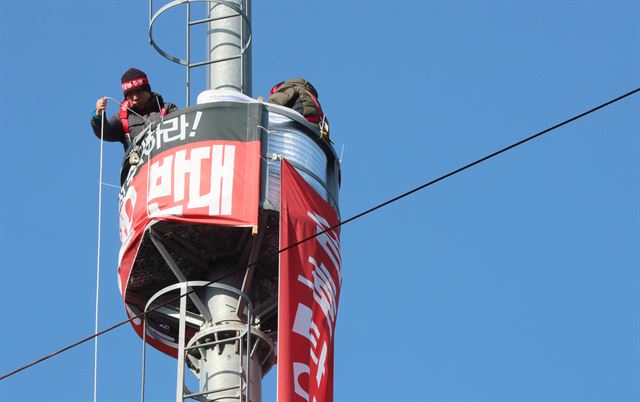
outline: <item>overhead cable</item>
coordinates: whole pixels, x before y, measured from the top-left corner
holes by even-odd
[[[266,257],[247,266],[247,268],[256,265],[281,253],[353,221],[426,188],[475,166],[559,128],[593,113],[632,95],[640,91],[640,87],[635,89],[559,123],[549,127],[532,135],[474,161],[390,199],[374,206],[313,235],[289,245]],[[14,370],[0,377],[0,381],[5,379],[86,342],[101,335],[111,331],[131,321],[139,319],[156,310],[190,294],[192,290],[181,296],[178,296],[137,315],[116,324],[104,330],[91,335],[61,349]],[[222,278],[218,278],[206,284],[211,285]]]

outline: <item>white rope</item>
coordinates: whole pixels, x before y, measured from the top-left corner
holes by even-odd
[[[132,109],[127,107],[127,110],[136,115],[145,121],[145,123],[150,124],[151,124],[151,121],[135,111],[135,110]],[[121,102],[114,98],[110,97],[106,97],[106,98],[115,102],[118,106],[119,107],[121,106],[123,102]],[[103,113],[103,119],[104,117],[104,111]]]
[[[106,186],[118,189],[118,191],[121,187],[120,186],[111,184],[106,182],[102,182],[101,184],[105,186]]]
[[[99,164],[99,175],[98,214],[97,258],[96,263],[96,283],[95,306],[95,321],[94,334],[98,335],[99,317],[99,300],[100,278],[101,237],[102,196],[102,191],[103,185],[118,188],[120,187],[103,182],[103,156],[104,132],[105,110],[102,110],[101,115],[100,151]],[[98,360],[98,336],[94,337],[94,358],[93,393],[93,402],[97,402],[97,382]],[[152,123],[148,119],[138,113],[130,108],[127,108],[129,111],[143,119],[148,124]],[[123,104],[115,99],[110,97],[105,97],[121,106]]]
[[[272,131],[273,130],[268,130],[268,129],[260,125],[257,125],[257,128],[264,130],[268,135],[270,135]]]
[[[97,254],[96,269],[96,283],[95,306],[95,330],[94,334],[97,335],[98,331],[99,317],[99,300],[100,278],[100,266],[101,244],[101,215],[102,207],[103,167],[104,121],[105,117],[104,109],[101,113],[101,126],[100,147],[99,170],[98,216]],[[93,389],[93,402],[97,402],[97,379],[98,357],[98,335],[94,339],[94,366]]]

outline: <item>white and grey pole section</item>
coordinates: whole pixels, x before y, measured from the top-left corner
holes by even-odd
[[[204,325],[193,338],[202,340],[206,346],[200,348],[199,368],[200,386],[199,392],[201,400],[224,402],[261,402],[262,362],[270,350],[263,352],[251,338],[254,331],[257,337],[261,332],[258,328],[254,328],[249,315],[237,310],[239,303],[237,294],[220,288],[208,288],[201,295],[211,316],[211,321]],[[207,90],[229,90],[251,96],[252,90],[251,47],[250,42],[251,0],[221,0],[217,2],[212,0],[208,6],[208,21],[206,40],[207,59],[214,62],[207,65],[206,76]],[[222,281],[227,286],[239,291],[242,287],[245,271],[237,268],[236,272]],[[218,266],[213,269],[233,270],[235,268]]]
[[[261,402],[262,362],[265,356],[258,350],[253,350],[257,343],[251,341],[251,335],[255,331],[256,335],[262,333],[249,322],[249,330],[239,339],[233,340],[234,336],[242,332],[247,325],[248,317],[241,311],[236,310],[239,305],[237,294],[218,288],[209,288],[202,295],[212,318],[194,337],[202,339],[211,345],[201,348],[199,371],[201,400],[224,402]],[[228,90],[238,92],[251,96],[252,91],[251,48],[250,42],[251,0],[225,0],[220,2],[210,1],[208,8],[208,27],[206,41],[207,59],[214,62],[207,65],[207,90]],[[239,291],[242,286],[243,270],[239,270],[223,281],[226,285]],[[243,18],[237,10],[242,10]],[[234,5],[235,9],[226,4]]]
[[[222,60],[207,66],[207,89],[222,89],[236,91],[251,96],[252,90],[251,47],[249,40],[251,30],[249,25],[251,21],[251,0],[228,0],[219,3],[209,2],[208,18],[217,19],[208,23],[207,40],[207,54],[209,60]],[[233,4],[245,14],[245,18],[239,15],[237,11],[222,3]],[[246,46],[244,54],[241,50]]]

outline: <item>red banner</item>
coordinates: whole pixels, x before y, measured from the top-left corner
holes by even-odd
[[[258,104],[220,102],[200,105],[172,113],[161,121],[146,128],[146,132],[136,137],[125,158],[121,176],[122,184],[119,196],[120,220],[119,224],[121,245],[118,270],[119,284],[128,316],[132,317],[141,313],[150,295],[169,284],[156,279],[156,270],[149,249],[157,253],[146,230],[155,221],[168,221],[185,224],[176,226],[189,227],[193,224],[213,230],[222,230],[226,227],[257,227],[260,198],[261,137],[260,128],[263,106]],[[147,322],[147,343],[172,356],[177,354],[177,330]],[[130,322],[138,334],[142,335],[142,323],[139,318]]]
[[[146,227],[151,220],[162,220],[230,226],[256,226],[258,219],[259,187],[259,167],[260,141],[249,142],[212,140],[197,142],[175,147],[156,155],[139,170],[129,186],[120,204],[120,218],[121,260],[119,271],[122,289],[126,289],[126,283],[140,241]]]
[[[333,348],[341,279],[340,228],[321,233],[339,222],[337,212],[324,200],[313,189],[290,164],[283,160],[281,171],[281,200],[280,247],[284,248],[314,235],[318,236],[280,254],[278,325],[278,402],[333,402]]]

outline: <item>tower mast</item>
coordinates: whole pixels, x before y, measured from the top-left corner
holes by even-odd
[[[222,2],[218,3],[213,2],[208,4],[208,15],[211,20],[208,24],[207,37],[207,52],[209,60],[221,60],[207,66],[207,89],[217,89],[232,90],[252,97],[252,68],[251,45],[249,41],[246,50],[241,51],[250,32],[251,16],[251,0],[227,0],[226,3],[232,3],[244,12],[245,18],[240,17],[236,11]]]
[[[252,98],[251,42],[251,0],[172,0],[155,10],[150,0],[149,40],[152,46],[164,57],[187,68],[186,93],[188,107],[168,115],[127,153],[142,152],[136,161],[126,156],[123,170],[128,173],[121,189],[119,202],[122,249],[120,253],[119,278],[127,313],[132,316],[144,311],[143,319],[131,323],[143,340],[143,349],[147,344],[178,359],[176,401],[261,402],[261,378],[274,366],[279,325],[279,267],[281,188],[281,159],[306,175],[300,178],[312,187],[304,194],[314,193],[334,214],[338,212],[340,165],[332,145],[322,137],[319,128],[291,109]],[[162,13],[181,4],[187,7],[187,46],[185,58],[176,57],[161,49],[153,38],[153,24]],[[198,95],[197,105],[189,106],[191,68],[206,66],[207,89]],[[205,61],[193,61],[191,55],[191,27],[206,24]],[[193,393],[185,387],[186,368],[199,378],[199,390]],[[208,2],[200,19],[192,19],[191,4],[197,2]],[[143,357],[143,401],[144,397],[145,351]],[[272,155],[272,163],[261,155]],[[309,361],[310,352],[303,357]]]

